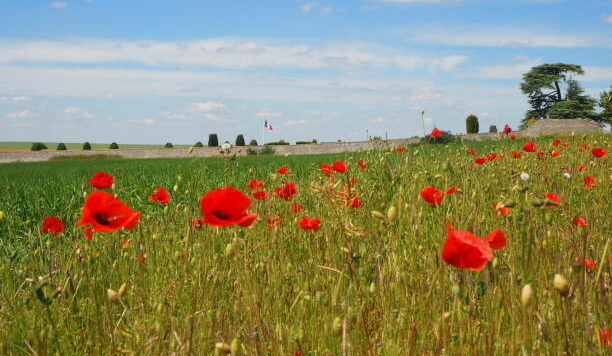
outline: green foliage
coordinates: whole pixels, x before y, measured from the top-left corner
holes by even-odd
[[[31,151],[37,151],[46,150],[47,148],[47,147],[44,143],[40,142],[33,142],[31,146]]]
[[[451,134],[450,132],[446,131],[441,131],[441,136],[437,137],[432,137],[429,134],[421,139],[420,143],[435,144],[446,144],[450,143],[455,142],[457,141],[456,137]]]
[[[469,134],[475,134],[479,132],[479,124],[478,117],[475,115],[469,115],[466,119],[466,132]]]
[[[120,155],[106,154],[96,154],[82,155],[84,154],[78,155],[61,155],[53,156],[48,160],[53,162],[64,161],[83,161],[106,160],[113,160],[124,159],[124,157]]]
[[[313,139],[312,142],[313,144],[317,144],[318,143],[316,139]]]
[[[209,137],[208,142],[208,146],[211,147],[219,147],[218,138],[217,134],[210,134]]]
[[[240,146],[244,146],[246,145],[244,136],[241,134],[239,134],[236,138],[235,145],[236,147]]]
[[[199,141],[195,143],[193,147],[199,148],[204,147],[203,143],[200,141]]]
[[[490,125],[489,129],[489,133],[497,133],[498,131],[497,127],[495,126],[497,125]]]
[[[272,155],[276,154],[276,150],[273,148],[269,146],[266,146],[259,150],[259,155]]]
[[[601,121],[609,124],[612,123],[612,85],[609,91],[605,91],[601,93],[600,98],[598,105],[602,110],[602,111],[599,115],[598,121]]]
[[[314,144],[313,142],[309,141],[296,141],[296,145],[301,145]]]
[[[164,148],[173,148],[173,144],[171,142],[167,142],[164,146]]]
[[[275,142],[271,142],[265,143],[266,146],[275,145],[289,145],[289,142],[287,142],[281,139],[280,141]]]
[[[257,146],[258,144],[256,140],[254,139],[253,139],[249,142],[249,146]]]
[[[82,147],[82,150],[91,150],[92,148],[90,143],[89,142],[85,142]]]
[[[57,146],[56,150],[67,150],[67,148],[65,144],[63,143],[59,143]]]
[[[109,147],[109,149],[119,149],[119,145],[115,142],[112,142]]]

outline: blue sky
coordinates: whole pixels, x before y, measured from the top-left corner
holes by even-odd
[[[209,133],[218,133],[222,141],[233,141],[238,133],[261,141],[263,120],[267,118],[275,130],[266,134],[266,140],[362,140],[367,129],[372,134],[397,138],[422,134],[419,110],[424,107],[428,130],[434,125],[456,133],[465,131],[464,116],[473,113],[480,117],[481,131],[492,124],[517,126],[528,106],[518,87],[522,73],[541,63],[562,62],[581,64],[587,73],[578,78],[594,97],[612,84],[612,0],[359,0],[299,1],[288,0],[228,1],[181,0],[168,1],[81,0],[49,1],[29,0],[0,3],[0,141],[36,141],[150,143],[206,141]]]

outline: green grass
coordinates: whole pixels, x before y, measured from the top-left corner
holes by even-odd
[[[5,150],[9,149],[13,150],[30,150],[33,142],[0,142],[0,150]],[[163,148],[166,143],[161,143],[158,145],[134,144],[126,144],[118,143],[120,149],[129,148]],[[79,143],[65,143],[68,150],[81,150],[84,142]],[[110,144],[111,143],[91,143],[92,149],[108,149]],[[58,142],[44,142],[48,149],[53,150],[57,149]],[[192,145],[181,145],[177,144],[173,146],[176,148],[187,148]]]
[[[367,152],[313,156],[125,160],[4,164],[0,167],[0,210],[6,214],[0,225],[0,354],[111,354],[200,355],[215,354],[215,343],[234,343],[243,355],[292,355],[300,348],[302,355],[489,355],[605,355],[610,350],[597,341],[598,330],[612,326],[609,310],[610,266],[607,255],[610,226],[609,156],[598,159],[576,149],[581,140],[595,147],[610,148],[610,136],[564,137],[571,145],[557,157],[511,159],[509,153],[522,147],[523,140],[409,147],[408,152]],[[198,199],[209,190],[231,184],[246,193],[249,179],[263,179],[268,193],[285,179],[299,186],[293,202],[304,205],[304,213],[292,213],[287,202],[275,198],[253,203],[250,210],[261,215],[252,227],[191,228],[191,219],[200,217]],[[86,242],[81,228],[75,228],[91,174],[102,170],[115,176],[114,195],[143,215],[135,230],[95,234],[95,240]],[[467,271],[445,264],[440,257],[448,220],[459,230],[470,230],[480,236],[501,228],[509,239],[505,248],[494,252],[495,259],[481,271]],[[429,184],[441,189],[455,185],[460,189],[435,208],[421,200],[419,191]],[[364,205],[356,209],[343,205],[337,194],[349,177],[358,178],[354,191]],[[40,223],[48,215],[64,219],[67,231],[56,237],[42,234]],[[349,175],[326,179],[317,167],[341,159],[349,165]],[[493,151],[509,157],[475,167],[465,149],[473,146],[482,155]],[[146,201],[153,188],[167,187],[173,197],[170,205],[162,206]],[[531,204],[549,191],[558,195],[563,203],[556,208],[535,208]],[[571,285],[570,298],[564,298],[551,286],[554,274],[562,273]],[[321,217],[321,231],[302,231],[295,222],[302,216]],[[517,203],[508,216],[495,216],[492,204],[511,199]],[[371,211],[385,212],[393,205],[400,211],[395,223],[373,217]],[[536,296],[529,307],[521,307],[520,290],[529,282]],[[598,264],[589,273],[571,266],[576,258],[585,256]],[[117,290],[125,282],[128,288],[120,303],[109,302],[106,289]],[[267,227],[265,218],[279,214],[284,224],[275,230]],[[598,187],[583,190],[582,176],[596,176]],[[587,217],[587,229],[571,225],[575,215]],[[550,151],[552,138],[536,139],[536,146]],[[286,177],[274,174],[281,164],[291,169]],[[354,162],[365,158],[369,170],[361,172]],[[517,176],[522,172],[530,173],[530,180],[524,183]],[[574,169],[579,162],[589,167],[581,173]],[[562,176],[564,166],[571,174],[570,180]],[[138,257],[146,253],[146,260],[141,264]],[[118,242],[130,240],[122,249]]]

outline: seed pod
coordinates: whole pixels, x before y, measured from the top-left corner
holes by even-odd
[[[332,324],[332,330],[337,333],[341,331],[342,327],[342,318],[338,316],[339,317],[335,317]]]
[[[223,354],[228,354],[231,352],[231,348],[229,344],[222,342],[217,342],[215,345],[216,350],[220,353]]]
[[[510,198],[502,202],[504,208],[505,207],[512,208],[516,206],[516,201]]]
[[[231,343],[230,346],[231,355],[235,356],[239,356],[241,352],[240,347],[240,343],[238,339],[236,338],[234,338]]]
[[[178,184],[175,184],[173,187],[173,191],[176,192],[178,189]]]
[[[107,299],[112,303],[119,303],[120,301],[120,297],[118,293],[112,289],[107,289]]]
[[[125,293],[127,289],[127,284],[125,283],[123,283],[120,287],[118,291],[119,298],[122,298]]]
[[[376,286],[374,282],[373,281],[370,285],[368,291],[369,289],[369,292],[373,294],[376,290]]]
[[[392,223],[396,220],[397,220],[398,215],[398,211],[396,207],[394,206],[392,206],[388,209],[387,214],[387,218],[390,223]]]
[[[522,289],[521,294],[521,302],[522,306],[526,308],[527,307],[532,303],[533,297],[533,292],[532,288],[530,284],[526,284]]]
[[[381,219],[385,219],[384,213],[383,215],[381,212],[374,210],[370,212],[373,217],[383,220]]]
[[[566,297],[569,295],[570,288],[569,285],[568,281],[560,274],[555,274],[553,281],[553,285],[556,290],[558,291],[561,296]]]

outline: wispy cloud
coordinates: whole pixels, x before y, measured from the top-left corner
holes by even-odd
[[[273,111],[263,110],[258,112],[254,115],[258,118],[279,118],[283,116],[283,113],[275,111]]]
[[[462,2],[462,0],[375,0],[379,2],[394,3],[438,3],[457,2]]]
[[[63,113],[67,116],[71,118],[80,119],[90,119],[95,117],[93,114],[86,110],[80,107],[68,107],[63,110]]]
[[[30,97],[22,96],[14,96],[12,97],[0,97],[0,102],[17,103],[27,103],[31,102],[32,99]]]
[[[612,14],[604,14],[602,17],[602,21],[608,23],[612,23]]]
[[[210,101],[206,101],[208,102],[201,102],[193,103],[187,106],[186,110],[192,112],[210,112],[222,110],[226,110],[227,108],[228,107],[224,104],[219,102]]]
[[[39,117],[41,115],[28,109],[26,109],[21,111],[7,114],[7,117],[10,118],[16,119],[29,118]]]
[[[57,2],[53,2],[49,5],[52,7],[58,9],[64,9],[68,7],[70,5],[66,2],[63,2],[59,1]]]

